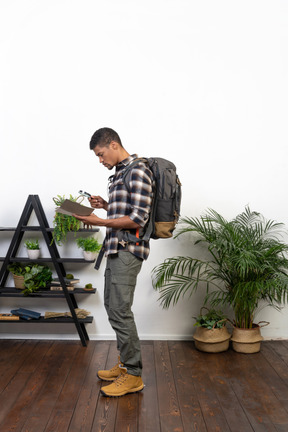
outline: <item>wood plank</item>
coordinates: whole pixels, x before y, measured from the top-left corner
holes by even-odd
[[[155,341],[154,343],[155,363],[159,409],[161,429],[162,432],[170,432],[175,431],[180,432],[184,432],[184,430],[181,415],[174,379],[167,341]]]
[[[258,374],[257,367],[258,359],[261,353],[249,354],[243,354],[235,352],[231,350],[226,353],[229,359],[227,366],[230,376],[230,382],[238,399],[238,400],[245,412],[252,427],[255,432],[273,432],[277,431],[266,410],[263,398],[266,393],[268,386],[265,387],[265,377],[263,377]],[[263,395],[263,396],[257,392],[257,388]],[[252,357],[252,362],[248,360]]]
[[[90,432],[92,426],[100,392],[101,382],[97,376],[97,372],[99,369],[103,369],[103,364],[105,365],[108,353],[110,347],[110,343],[105,341],[101,341],[97,342],[94,342],[94,349],[92,359],[80,393],[78,401],[75,407],[75,411],[68,429],[69,432]]]
[[[205,354],[205,359],[203,362],[212,383],[213,389],[218,400],[230,430],[233,431],[237,431],[254,432],[244,410],[240,404],[232,386],[231,385],[228,364],[230,360],[226,352]]]
[[[26,341],[22,341],[15,345],[14,343],[11,349],[11,353],[7,355],[7,351],[3,356],[3,360],[0,372],[0,394],[4,390],[6,386],[14,376],[21,367],[26,358],[34,349],[37,344],[37,340],[32,341],[31,339]]]
[[[19,373],[15,375],[7,385],[1,395],[0,423],[0,430],[5,431],[4,427],[2,425],[5,420],[8,416],[14,420],[14,416],[20,415],[14,410],[15,402],[24,389],[28,380],[29,380],[30,374],[23,374]],[[8,427],[6,430],[9,430]],[[9,426],[10,429],[10,423]]]
[[[91,432],[97,432],[101,431],[109,432],[113,432],[118,429],[115,429],[115,424],[117,412],[118,404],[118,398],[112,398],[106,397],[100,394],[98,400],[97,406]],[[100,369],[109,369],[115,366],[118,360],[118,356],[119,354],[116,345],[114,341],[110,343],[107,360],[100,367]],[[99,380],[99,383],[101,387],[109,384],[110,383]]]
[[[197,351],[194,345],[190,344],[190,353],[186,355],[185,364],[186,366],[187,356],[190,355],[190,366],[192,373],[192,381],[195,391],[198,396],[199,405],[200,405],[203,417],[208,432],[209,431],[231,432],[225,415],[223,411],[221,402],[218,397],[213,380],[210,376],[212,372],[206,364],[211,354]]]
[[[45,429],[50,417],[56,404],[57,399],[67,379],[68,379],[71,366],[78,352],[82,349],[78,341],[65,341],[63,346],[63,340],[60,345],[56,347],[59,356],[57,362],[54,362],[54,366],[51,373],[48,377],[42,389],[34,403],[29,416],[24,426],[24,430],[26,429],[32,432],[40,432]],[[50,358],[49,362],[51,362]]]
[[[143,373],[142,378],[145,386],[143,391],[138,395],[138,432],[161,432],[159,413],[157,390],[157,385],[154,354],[154,341],[142,341],[141,346],[143,366]]]
[[[263,377],[265,377],[265,380],[271,390],[279,400],[288,400],[288,374],[287,367],[286,363],[272,352],[269,347],[264,345],[261,349],[261,354],[257,363],[258,373]]]
[[[276,341],[279,343],[275,343],[275,341],[267,341],[266,343],[262,343],[261,351],[265,357],[269,362],[274,369],[279,371],[279,375],[281,375],[282,379],[286,381],[288,378],[288,345],[283,341]]]
[[[138,407],[139,393],[133,394],[128,394],[123,397],[118,398],[118,408],[115,423],[117,432],[138,432],[138,417],[137,419],[138,411]]]
[[[0,416],[0,431],[28,432],[164,432],[283,432],[288,430],[288,341],[264,341],[260,353],[248,355],[237,353],[232,350],[217,354],[202,353],[196,350],[193,343],[180,341],[145,341],[141,343],[143,359],[143,380],[146,386],[143,392],[118,398],[106,398],[100,394],[100,387],[109,383],[103,383],[96,377],[97,369],[115,366],[118,354],[115,341],[89,341],[87,349],[82,347],[80,341],[16,341],[0,340],[0,369],[8,381],[2,389]]]
[[[259,394],[259,398],[262,402],[264,408],[269,418],[276,428],[277,430],[286,427],[286,432],[288,429],[288,414],[282,404],[280,400],[275,394],[277,392],[276,387],[277,383],[279,385],[279,389],[283,392],[282,381],[279,382],[278,377],[274,370],[264,358],[261,351],[258,356],[257,363],[257,372],[259,377],[263,378],[258,380],[255,376],[254,388],[253,389],[254,393]],[[248,356],[248,359],[251,369],[255,363],[253,356]],[[284,397],[287,399],[287,389],[284,393]]]
[[[55,410],[49,421],[49,422],[45,430],[45,432],[66,432],[68,429],[69,425],[73,412],[74,411],[72,411]],[[33,432],[29,429],[27,429],[27,432]]]
[[[203,417],[197,394],[193,382],[193,374],[195,367],[195,363],[193,359],[194,347],[193,342],[184,342],[178,341],[176,342],[169,342],[169,347],[172,366],[180,409],[183,423],[184,431],[207,432],[207,429]]]
[[[45,429],[51,410],[51,405],[54,406],[56,401],[55,390],[59,393],[67,376],[73,355],[79,347],[80,342],[70,342],[65,343],[65,349],[63,346],[63,341],[58,341],[53,344],[35,372],[28,374],[24,374],[29,377],[24,388],[18,395],[18,397],[14,404],[13,408],[1,424],[0,430],[6,430],[21,431],[23,425],[30,432],[40,432]]]
[[[150,396],[152,395],[151,391],[156,391],[155,371],[154,374],[154,381],[149,379],[148,371],[151,370],[151,365],[149,368],[149,363],[152,361],[153,366],[155,366],[153,360],[154,348],[152,342],[144,342],[141,344],[141,348],[143,359],[142,358],[144,370],[142,379],[145,384],[146,377],[147,379],[146,386],[143,391],[135,394],[129,394],[124,397],[119,399],[118,404],[117,416],[116,417],[117,432],[124,432],[128,431],[135,432],[139,431],[139,424],[140,420],[139,415],[143,410],[146,401],[151,400]],[[158,415],[158,419],[150,413],[149,420],[142,415],[142,428],[142,430],[145,424],[145,431],[157,432],[158,428],[160,428],[159,415],[158,407],[155,403],[155,396],[153,396],[153,404]],[[147,381],[153,385],[149,388],[147,388]],[[150,355],[148,358],[146,349],[148,349]],[[145,368],[147,363],[147,369]],[[145,423],[143,423],[144,419]]]
[[[24,373],[32,373],[36,371],[38,367],[42,362],[45,357],[46,353],[50,350],[54,342],[46,340],[41,340],[43,341],[38,341],[35,347],[25,359],[21,366],[21,372]]]
[[[64,385],[58,398],[56,404],[61,406],[62,410],[70,410],[74,409],[78,399],[81,387],[85,378],[88,368],[90,364],[94,349],[94,344],[88,343],[87,347],[83,349],[80,345],[76,356],[73,362],[71,360],[71,368],[69,374],[69,379],[66,380]]]

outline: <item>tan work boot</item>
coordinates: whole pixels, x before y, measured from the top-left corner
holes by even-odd
[[[118,358],[118,362],[114,367],[109,370],[99,370],[97,374],[98,378],[105,381],[114,381],[121,373],[120,365],[121,366],[123,366],[121,362],[120,361],[120,355]]]
[[[141,376],[135,376],[127,373],[127,370],[124,368],[121,369],[121,374],[112,384],[102,387],[101,392],[103,395],[111,397],[121,396],[125,395],[129,393],[134,393],[143,390],[144,386]]]

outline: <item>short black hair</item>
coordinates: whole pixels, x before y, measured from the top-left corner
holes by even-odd
[[[112,141],[119,143],[123,148],[121,140],[117,132],[116,133],[113,129],[106,127],[104,127],[99,129],[92,135],[90,142],[90,149],[93,150],[97,145],[101,147],[108,147]]]

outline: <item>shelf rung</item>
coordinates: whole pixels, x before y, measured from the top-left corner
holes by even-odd
[[[41,323],[54,324],[52,323],[65,324],[75,323],[72,317],[65,317],[51,318],[45,319],[42,315],[39,319],[35,319],[27,320],[23,319],[15,320],[0,320],[0,323],[10,323],[8,324],[15,323],[22,323],[20,324],[32,323],[36,324]],[[94,322],[93,321],[93,316],[89,316],[83,319],[78,319],[79,323],[85,323],[85,324]]]

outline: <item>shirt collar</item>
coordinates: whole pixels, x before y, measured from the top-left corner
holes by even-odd
[[[118,164],[116,167],[116,170],[120,169],[125,166],[127,166],[134,160],[139,156],[136,154],[131,154],[133,155],[129,155],[129,157],[128,157],[119,163]]]

